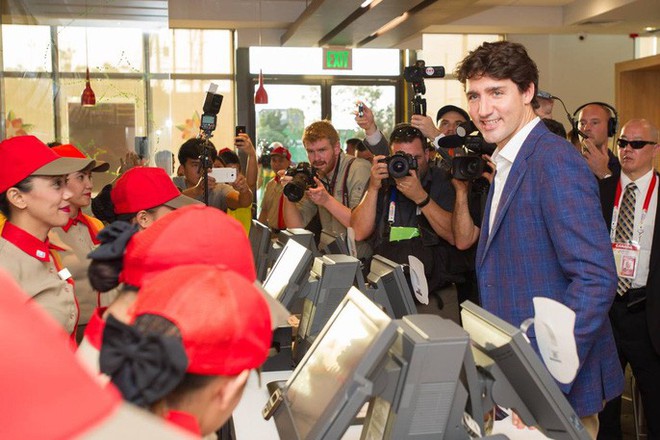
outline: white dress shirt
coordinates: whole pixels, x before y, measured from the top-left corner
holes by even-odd
[[[643,206],[649,188],[651,183],[654,171],[650,170],[648,173],[634,181],[637,187],[635,192],[636,198],[635,202],[634,225],[632,241],[640,245],[640,252],[639,259],[637,263],[637,273],[631,285],[632,288],[641,287],[645,286],[647,281],[649,272],[650,258],[657,208],[658,198],[658,188],[660,185],[660,179],[657,180],[650,201],[647,214],[642,225]],[[633,181],[622,172],[620,179],[622,189],[618,205],[620,208],[626,186]],[[612,225],[613,230],[617,225]]]
[[[507,181],[509,173],[516,158],[524,142],[531,131],[540,121],[540,117],[535,117],[514,135],[505,146],[501,148],[497,148],[492,156],[492,160],[496,165],[496,173],[494,177],[494,191],[490,209],[489,222],[489,234],[491,232],[499,205],[503,190]]]

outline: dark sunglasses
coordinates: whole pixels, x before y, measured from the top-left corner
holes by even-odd
[[[401,126],[395,127],[390,136],[390,143],[397,141],[398,142],[408,142],[413,139],[418,138],[424,142],[425,138],[421,131],[416,128],[406,124]]]
[[[625,147],[629,145],[634,149],[640,149],[644,147],[649,144],[653,144],[655,143],[651,141],[639,140],[635,140],[631,141],[624,139],[618,139],[617,142],[618,147],[622,149],[627,148]]]

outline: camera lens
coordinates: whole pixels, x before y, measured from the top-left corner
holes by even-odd
[[[284,186],[283,192],[289,201],[294,202],[294,203],[300,201],[303,197],[307,188],[307,181],[306,176],[302,173],[298,173],[293,176],[293,180]]]
[[[409,175],[409,167],[408,160],[404,157],[392,157],[389,163],[388,168],[389,175],[394,178],[401,178]]]

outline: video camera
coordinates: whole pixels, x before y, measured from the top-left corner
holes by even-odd
[[[390,156],[379,160],[380,163],[387,163],[389,176],[392,178],[401,178],[409,175],[410,170],[417,170],[418,166],[417,159],[411,155],[403,151],[399,151]]]
[[[471,121],[459,124],[456,134],[443,137],[437,141],[439,147],[449,149],[463,147],[468,151],[468,155],[451,157],[447,155],[442,157],[450,164],[451,175],[458,180],[471,181],[478,179],[489,165],[481,156],[483,154],[492,155],[496,147],[495,144],[487,143]],[[472,134],[475,130],[477,134]]]
[[[426,66],[424,60],[417,60],[415,65],[405,67],[403,75],[405,80],[413,85],[414,96],[411,100],[413,108],[413,114],[426,115],[426,101],[423,97],[426,91],[424,82],[424,78],[441,78],[445,76],[445,70],[443,66]]]
[[[318,187],[314,178],[317,177],[316,169],[306,162],[302,162],[293,167],[289,167],[284,175],[294,177],[289,183],[284,186],[283,191],[288,200],[295,203],[301,200],[308,188],[314,188]]]

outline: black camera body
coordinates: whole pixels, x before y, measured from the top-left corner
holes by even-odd
[[[487,161],[480,156],[484,154],[492,155],[495,149],[495,144],[486,143],[480,133],[476,135],[466,135],[464,139],[464,147],[471,152],[464,156],[455,156],[452,160],[452,176],[458,180],[472,181],[478,179],[489,166]]]
[[[417,170],[418,166],[417,159],[411,155],[403,151],[399,151],[390,156],[378,161],[382,163],[387,163],[389,176],[392,178],[401,178],[409,175],[410,170]]]
[[[284,175],[294,178],[284,186],[283,191],[288,200],[295,203],[301,200],[308,188],[314,188],[318,187],[314,179],[317,176],[316,169],[306,162],[302,162],[293,167],[289,167]]]
[[[217,89],[217,84],[211,83],[203,105],[203,112],[200,123],[200,130],[207,138],[211,137],[211,133],[217,128],[217,116],[221,107],[223,99],[223,95],[216,93]]]
[[[426,78],[441,78],[445,76],[445,70],[443,66],[426,66],[424,60],[417,60],[414,65],[405,67],[403,75],[405,80],[412,84],[414,95],[415,95],[411,100],[413,110],[413,114],[426,115],[426,101],[423,97],[426,91],[424,80]]]

